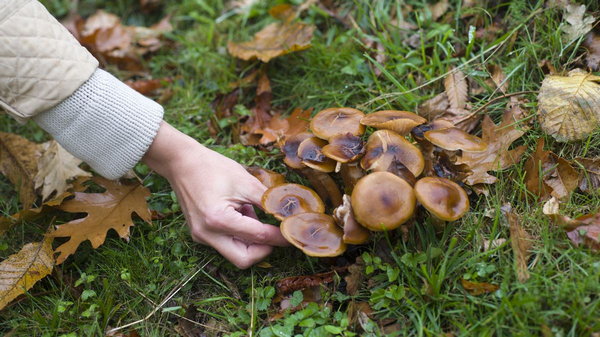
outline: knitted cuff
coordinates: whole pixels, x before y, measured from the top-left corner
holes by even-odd
[[[139,161],[148,149],[157,133],[163,114],[162,106],[132,89],[110,74],[98,68],[90,78],[69,97],[54,107],[32,118],[48,132],[70,153],[89,164],[99,174],[109,179],[115,179],[121,177]]]

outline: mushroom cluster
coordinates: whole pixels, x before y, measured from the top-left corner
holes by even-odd
[[[310,256],[337,256],[344,252],[347,244],[365,244],[369,239],[371,231],[389,231],[400,227],[414,217],[416,209],[420,205],[441,221],[454,221],[462,217],[469,209],[469,201],[466,191],[456,182],[433,174],[434,170],[427,170],[423,152],[439,150],[449,153],[458,151],[475,152],[486,150],[487,144],[480,138],[467,133],[449,123],[427,123],[426,119],[407,111],[386,110],[367,114],[352,108],[331,108],[320,111],[312,118],[310,124],[311,133],[301,133],[286,140],[282,148],[286,165],[301,172],[310,182],[315,191],[298,184],[285,183],[283,176],[256,169],[251,172],[269,188],[262,198],[263,209],[281,221],[281,232],[287,240]],[[343,184],[342,192],[330,173],[337,173]],[[366,127],[376,128],[364,142]],[[332,209],[332,216],[325,213],[327,209]],[[410,134],[415,143],[407,139]]]

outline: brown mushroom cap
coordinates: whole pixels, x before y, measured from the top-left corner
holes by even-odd
[[[361,124],[379,129],[385,129],[393,131],[401,135],[406,135],[415,127],[426,122],[426,119],[412,112],[396,110],[384,110],[368,114],[360,120]]]
[[[343,163],[354,161],[361,157],[364,152],[364,143],[360,137],[352,135],[350,132],[346,134],[334,136],[329,139],[329,143],[323,147],[322,152],[324,155],[338,162]]]
[[[467,152],[478,152],[486,150],[489,145],[479,137],[475,136],[455,127],[441,129],[428,131],[424,133],[424,137],[433,144],[443,149],[453,151],[461,150]]]
[[[321,213],[302,213],[287,218],[281,223],[280,227],[282,235],[292,244],[303,251],[307,255],[317,257],[328,257],[341,255],[346,249],[346,244],[342,241],[343,232],[335,223],[334,219],[329,215]]]
[[[262,205],[265,211],[275,216],[276,219],[282,220],[290,216],[297,214],[309,212],[323,213],[325,209],[324,203],[314,191],[307,187],[296,184],[287,183],[275,186],[267,190],[262,197]]]
[[[335,161],[325,156],[322,151],[322,148],[327,145],[327,141],[320,139],[316,137],[312,137],[306,139],[299,144],[298,149],[298,156],[302,161],[303,164],[316,170],[323,172],[333,172],[336,165]]]
[[[358,223],[354,217],[349,195],[343,194],[343,204],[337,207],[333,212],[333,216],[337,223],[343,230],[343,242],[349,244],[353,244],[357,245],[366,243],[369,239],[370,233],[367,229]]]
[[[359,110],[351,108],[329,108],[319,112],[311,119],[310,128],[316,137],[327,140],[336,135],[351,133],[352,135],[359,136],[363,134],[366,129],[359,121],[364,117],[364,113]]]
[[[366,173],[362,168],[358,162],[354,163],[346,163],[341,166],[340,174],[344,185],[344,189],[346,193],[351,193],[353,189],[356,184]]]
[[[454,127],[454,124],[448,121],[438,119],[426,124],[419,125],[411,130],[412,135],[415,140],[419,141],[424,139],[424,133],[431,130],[436,130]]]
[[[410,186],[414,186],[417,180],[413,173],[403,164],[396,158],[394,158],[391,163],[387,170],[387,172],[393,173],[394,174],[408,182]]]
[[[448,221],[455,221],[464,215],[469,210],[469,201],[465,190],[453,181],[444,178],[436,177],[426,177],[417,181],[414,187],[416,196],[419,202],[430,212],[435,216],[440,219]]]
[[[281,149],[284,154],[285,154],[284,163],[291,168],[298,169],[305,167],[301,160],[298,156],[298,148],[301,142],[308,138],[312,138],[312,134],[308,133],[301,133],[288,138],[285,142]]]
[[[369,229],[374,231],[391,230],[397,228],[409,219],[413,214],[415,209],[416,203],[415,195],[413,189],[406,181],[391,173],[387,172],[374,172],[360,179],[353,191],[351,197],[351,202],[356,220],[361,224]]]
[[[422,172],[425,164],[423,156],[420,150],[416,146],[409,142],[403,137],[389,130],[380,130],[373,133],[369,138],[366,145],[366,152],[361,161],[361,165],[365,170],[382,171],[386,171],[395,157],[413,173],[415,177],[419,176]]]
[[[281,184],[285,183],[285,178],[282,174],[257,166],[251,166],[246,168],[246,170],[260,181],[264,185],[268,188]]]

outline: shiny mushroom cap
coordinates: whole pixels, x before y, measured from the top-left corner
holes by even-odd
[[[428,131],[424,133],[424,137],[433,144],[443,149],[453,151],[461,150],[467,152],[478,152],[486,150],[489,145],[479,137],[470,134],[456,127],[449,127],[451,128],[446,128]]]
[[[351,202],[356,220],[361,224],[367,228],[374,231],[391,230],[397,228],[409,219],[413,214],[415,209],[416,203],[415,195],[413,189],[406,181],[391,173],[387,172],[375,172],[361,178],[356,185],[351,196]]]
[[[329,143],[323,147],[322,152],[324,155],[338,162],[343,163],[351,162],[357,160],[364,154],[364,143],[360,137],[352,135],[350,132],[346,134],[334,136],[329,139]]]
[[[360,120],[361,124],[379,129],[385,129],[393,131],[401,135],[406,135],[415,127],[426,122],[426,119],[412,112],[396,110],[384,110],[368,114]]]
[[[296,169],[300,169],[305,167],[301,160],[298,156],[298,148],[301,142],[308,138],[312,137],[312,133],[301,133],[288,138],[285,142],[281,149],[285,156],[284,162],[288,167]]]
[[[314,169],[318,171],[325,172],[333,172],[336,165],[335,161],[325,156],[322,151],[323,147],[327,145],[327,141],[316,137],[312,137],[306,139],[299,144],[298,149],[298,157],[301,159],[303,164]]]
[[[359,110],[351,108],[329,108],[319,112],[311,119],[310,128],[316,137],[327,140],[334,136],[350,133],[355,136],[359,136],[363,134],[366,129],[359,121],[364,117],[364,113]]]
[[[307,255],[317,257],[329,257],[341,255],[346,249],[346,245],[343,241],[343,232],[335,223],[334,219],[329,215],[321,213],[302,213],[287,218],[281,223],[280,227],[282,235],[292,244],[303,251]]]
[[[353,244],[357,245],[366,243],[369,239],[370,233],[367,229],[358,223],[354,217],[354,216],[349,195],[343,194],[343,204],[337,207],[333,212],[333,216],[337,223],[343,230],[343,242],[349,244]]]
[[[469,201],[465,190],[453,181],[444,178],[436,177],[426,177],[417,181],[414,187],[416,196],[419,202],[430,212],[435,216],[440,219],[448,221],[454,221],[462,217],[469,210]]]
[[[417,126],[411,130],[411,134],[415,140],[420,141],[424,139],[424,133],[431,130],[438,130],[453,127],[455,125],[448,121],[444,120],[435,120],[429,123]]]
[[[246,168],[246,170],[260,181],[264,185],[268,188],[285,183],[285,178],[282,174],[257,166],[251,166]]]
[[[361,161],[361,165],[365,170],[382,171],[386,171],[395,157],[413,173],[415,177],[419,176],[423,171],[425,164],[424,158],[420,150],[416,146],[409,142],[403,137],[389,130],[380,130],[373,133],[369,138],[366,145],[366,151],[364,156]]]
[[[396,158],[394,158],[391,163],[387,170],[387,172],[388,172],[392,173],[408,182],[410,186],[414,186],[417,180],[413,173],[401,162]]]
[[[282,220],[290,216],[297,214],[309,212],[323,213],[325,209],[324,203],[314,191],[307,187],[296,184],[287,183],[275,186],[267,190],[262,197],[262,205],[265,211],[275,216],[276,219]]]

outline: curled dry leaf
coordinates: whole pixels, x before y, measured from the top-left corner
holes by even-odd
[[[575,167],[579,169],[580,173],[579,178],[579,188],[582,192],[587,193],[597,193],[600,188],[600,156],[595,158],[575,158],[574,161]]]
[[[309,275],[294,276],[280,279],[276,284],[277,294],[284,295],[292,293],[295,291],[300,290],[333,282],[335,273],[332,271],[328,272],[320,273],[317,274]]]
[[[488,144],[487,150],[480,152],[466,152],[457,158],[456,164],[463,164],[467,166],[469,170],[469,175],[462,180],[469,185],[482,184],[492,184],[498,179],[487,172],[492,171],[505,169],[519,161],[521,156],[527,148],[523,145],[509,151],[511,144],[525,133],[527,127],[518,127],[519,123],[518,119],[520,111],[517,107],[506,111],[503,115],[501,123],[497,126],[487,114],[482,121],[482,140]]]
[[[510,205],[506,204],[501,208],[506,217],[510,227],[510,232],[511,246],[513,250],[515,266],[519,282],[524,282],[529,279],[530,275],[527,269],[529,257],[530,257],[533,239],[530,234],[526,232],[524,228],[521,226],[519,216],[513,212]]]
[[[28,290],[37,282],[46,276],[51,273],[54,265],[51,239],[46,239],[40,242],[26,244],[19,252],[10,256],[0,263],[0,274],[2,275],[0,285],[0,311],[14,299]]]
[[[596,71],[600,69],[600,36],[593,31],[587,34],[583,45],[588,51],[586,58],[586,64],[591,70]]]
[[[62,203],[59,208],[64,211],[72,213],[88,213],[85,217],[73,220],[57,227],[58,228],[46,236],[53,237],[71,237],[68,241],[57,248],[55,252],[60,253],[56,261],[59,265],[70,255],[74,253],[79,245],[85,240],[89,240],[94,248],[99,247],[104,241],[108,230],[112,229],[116,231],[121,238],[128,239],[130,228],[133,224],[132,215],[137,214],[143,221],[150,222],[151,218],[151,213],[147,205],[146,198],[150,196],[148,189],[138,183],[132,184],[121,183],[94,176],[92,181],[106,189],[104,193],[94,193],[74,192],[74,198]]]
[[[552,152],[544,150],[544,141],[541,137],[537,142],[536,150],[525,164],[525,183],[528,190],[541,199],[546,199],[551,196],[560,199],[568,198],[571,192],[577,188],[579,181],[579,173],[570,165],[568,161],[558,156]]]
[[[430,13],[431,11],[432,21],[436,21],[446,13],[449,7],[449,1],[447,0],[440,0],[434,4],[428,5],[428,6]]]
[[[73,156],[68,152],[54,140],[41,144],[43,153],[38,162],[38,171],[34,180],[36,189],[42,186],[42,198],[45,202],[54,192],[59,196],[68,190],[71,186],[68,181],[78,176],[89,177],[92,175],[78,167],[83,161]]]
[[[509,83],[506,75],[500,66],[496,65],[491,65],[487,68],[490,73],[491,79],[493,83],[498,89],[501,93],[506,94],[508,90]]]
[[[0,173],[6,176],[11,183],[14,184],[19,195],[19,199],[23,208],[28,208],[32,206],[36,199],[35,186],[35,178],[37,174],[38,166],[38,160],[40,156],[40,148],[38,144],[31,142],[24,138],[15,134],[0,132]]]
[[[565,12],[563,18],[568,24],[561,27],[565,33],[568,40],[571,41],[577,39],[582,36],[589,32],[593,27],[595,19],[592,15],[586,15],[586,6],[584,5],[569,4],[564,7]]]
[[[461,70],[457,68],[453,68],[444,80],[444,85],[446,94],[449,100],[450,108],[461,109],[465,108],[468,97],[468,86],[465,74]]]
[[[581,216],[574,219],[564,215],[560,214],[559,207],[560,205],[555,198],[552,198],[544,204],[543,213],[549,217],[555,224],[567,231],[567,235],[571,242],[577,246],[583,245],[595,251],[600,251],[600,213],[594,213]]]
[[[463,279],[462,278],[461,283],[464,289],[468,291],[471,295],[476,296],[488,293],[492,293],[499,289],[499,286],[497,285],[484,282],[474,282]]]
[[[584,139],[598,127],[600,119],[600,87],[598,83],[600,76],[593,75],[577,69],[572,71],[566,76],[547,75],[542,84],[538,97],[538,104],[539,120],[544,131],[559,141],[572,141]]]

